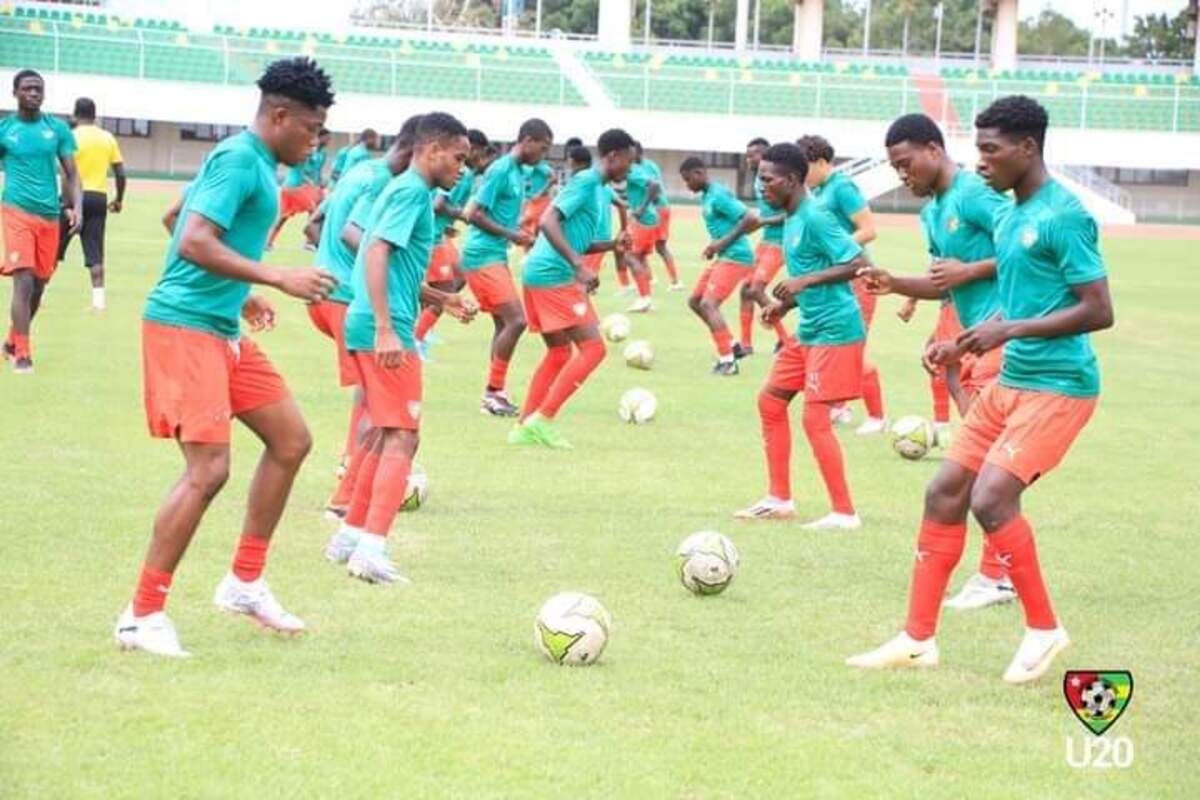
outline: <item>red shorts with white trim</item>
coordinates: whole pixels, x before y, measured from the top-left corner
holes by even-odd
[[[0,267],[0,275],[7,276],[18,270],[31,269],[35,277],[47,282],[56,270],[60,233],[59,219],[49,219],[22,210],[10,205],[3,205],[0,209],[0,225],[3,231],[4,243],[4,257]]]
[[[529,330],[534,333],[550,333],[571,328],[598,324],[598,319],[590,298],[579,284],[574,283],[566,285],[551,287],[524,286],[524,303]]]
[[[316,329],[334,341],[338,367],[339,383],[343,387],[357,384],[358,376],[352,357],[345,347],[344,326],[348,306],[344,303],[327,300],[317,303],[307,305],[309,317]]]
[[[510,270],[505,263],[494,263],[478,269],[464,270],[467,285],[476,299],[481,310],[487,313],[492,313],[505,304],[517,302],[517,294]]]
[[[767,381],[767,386],[788,391],[803,392],[806,400],[816,402],[837,402],[861,397],[864,343],[860,342],[841,345],[804,345],[792,338],[777,354]]]
[[[754,271],[753,266],[730,261],[718,261],[702,271],[691,293],[691,297],[711,299],[719,304],[729,297],[742,282],[751,278]]]
[[[364,392],[367,409],[372,425],[385,428],[396,428],[415,431],[419,430],[423,395],[422,364],[417,353],[409,351],[403,352],[400,366],[393,368],[385,368],[377,365],[373,351],[354,351],[353,355],[358,374],[358,381]]]
[[[459,261],[459,252],[451,240],[445,239],[433,249],[425,277],[426,283],[445,283],[454,281]]]

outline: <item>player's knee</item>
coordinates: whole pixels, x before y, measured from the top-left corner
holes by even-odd
[[[977,481],[970,493],[970,510],[983,529],[989,532],[994,530],[1019,512],[1018,498],[1012,497],[1000,487],[987,481]]]
[[[925,489],[925,517],[943,520],[965,518],[969,506],[971,491],[971,482],[956,472],[950,473],[944,470],[935,475]]]
[[[694,313],[700,314],[702,301],[700,297],[692,296],[688,298],[687,305]]]
[[[187,472],[187,480],[190,487],[206,498],[210,499],[218,494],[229,478],[230,470],[230,461],[228,451],[218,453],[189,464]]]
[[[299,468],[311,450],[313,445],[311,433],[306,425],[301,422],[285,435],[271,442],[268,446],[274,459],[290,468]]]
[[[704,297],[699,301],[700,310],[702,313],[710,316],[718,312],[719,306],[717,302],[712,298],[708,297]]]

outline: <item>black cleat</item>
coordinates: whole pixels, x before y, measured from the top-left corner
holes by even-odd
[[[718,361],[712,368],[712,374],[722,376],[727,376],[738,375],[740,371],[736,360],[730,361]]]
[[[744,346],[740,343],[735,343],[732,347],[732,353],[735,360],[740,360],[754,354],[754,348],[751,346]]]

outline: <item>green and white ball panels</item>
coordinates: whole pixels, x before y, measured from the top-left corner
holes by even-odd
[[[740,557],[736,547],[726,536],[714,531],[703,531],[691,535],[682,541],[676,552],[676,569],[682,585],[696,595],[710,595],[722,593],[735,578],[740,564]]]
[[[539,651],[547,658],[555,663],[576,666],[591,664],[599,658],[607,643],[612,622],[609,612],[594,597],[576,592],[564,592],[551,597],[542,607],[537,616],[534,626],[534,642]]]
[[[910,415],[901,418],[892,425],[889,434],[892,447],[901,457],[910,460],[918,460],[924,457],[935,442],[935,434],[932,425],[920,416]]]
[[[618,407],[618,416],[624,422],[632,424],[644,424],[649,422],[655,417],[657,409],[657,399],[653,393],[643,388],[634,387],[625,392],[620,399]]]

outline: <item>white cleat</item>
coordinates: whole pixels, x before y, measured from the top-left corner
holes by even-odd
[[[140,650],[156,655],[178,658],[190,657],[190,653],[181,647],[174,625],[162,610],[139,618],[133,614],[132,604],[124,609],[117,622],[114,633],[116,641],[123,650]]]
[[[654,307],[651,297],[650,296],[640,297],[631,304],[627,309],[627,313],[646,313],[652,311]]]
[[[886,432],[887,428],[887,423],[885,419],[881,418],[868,417],[856,430],[855,433],[860,436],[875,435]]]
[[[677,292],[684,291],[687,287],[681,282],[677,281],[668,285],[668,291],[673,292]]]
[[[618,297],[624,297],[632,295],[636,289],[631,285],[619,286],[613,293],[613,296]]]
[[[328,560],[339,565],[347,562],[357,546],[363,531],[347,524],[343,523],[324,548],[324,556]]]
[[[933,422],[934,440],[934,446],[942,448],[947,448],[951,444],[953,437],[953,430],[951,422]]]
[[[1003,674],[1003,681],[1012,684],[1022,684],[1036,680],[1046,672],[1056,655],[1071,643],[1065,629],[1058,627],[1051,630],[1027,629],[1020,645],[1013,659]]]
[[[830,412],[831,422],[835,425],[848,425],[852,423],[853,419],[853,412],[849,406],[843,403],[843,404],[831,407]]]
[[[303,632],[306,626],[303,620],[286,611],[276,599],[263,578],[259,578],[251,582],[245,582],[239,579],[231,572],[226,575],[217,588],[214,597],[214,604],[220,609],[229,613],[242,614],[248,616],[264,628],[284,633],[295,634]]]
[[[845,514],[837,512],[831,512],[825,516],[801,526],[804,530],[859,530],[862,526],[862,521],[857,514]]]
[[[390,584],[397,583],[405,585],[411,582],[405,577],[391,559],[385,548],[366,546],[362,539],[347,561],[347,570],[349,575],[369,583],[378,584]]]
[[[748,507],[734,512],[734,518],[744,520],[783,520],[795,518],[795,508],[793,500],[782,500],[771,496],[767,496]]]
[[[944,608],[960,610],[971,610],[1010,602],[1016,597],[1014,588],[1008,578],[992,579],[977,573],[969,578],[957,594],[943,603]]]
[[[934,636],[922,641],[913,640],[906,632],[902,632],[875,650],[849,657],[844,661],[848,666],[869,669],[935,667],[939,662],[939,653]]]

